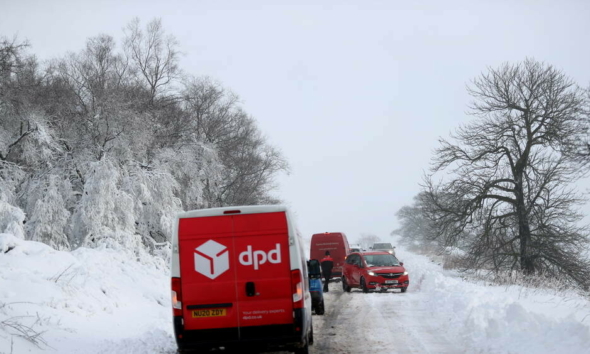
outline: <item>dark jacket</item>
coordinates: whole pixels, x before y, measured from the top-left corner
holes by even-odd
[[[334,264],[333,260],[331,256],[327,255],[321,261],[321,263],[322,273],[326,274],[327,273],[331,273]]]

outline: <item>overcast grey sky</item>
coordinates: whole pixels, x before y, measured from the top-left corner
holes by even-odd
[[[495,67],[506,61],[515,62],[530,57],[556,65],[583,86],[590,84],[590,1],[168,1],[0,1],[0,36],[17,35],[32,42],[31,52],[45,60],[83,49],[87,38],[102,33],[110,34],[120,41],[123,27],[134,17],[139,17],[144,24],[155,17],[161,18],[166,31],[176,36],[184,53],[180,67],[191,74],[209,76],[241,96],[244,109],[255,117],[270,141],[281,149],[291,165],[292,173],[279,179],[279,195],[297,214],[299,227],[305,235],[327,231],[343,231],[353,240],[365,231],[386,238],[397,225],[394,214],[400,207],[411,203],[439,136],[445,137],[461,123],[469,119],[465,112],[469,99],[465,90],[466,83],[490,66]]]

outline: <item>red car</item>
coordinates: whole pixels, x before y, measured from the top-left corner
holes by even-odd
[[[352,253],[347,256],[343,269],[342,284],[344,291],[350,292],[352,288],[359,288],[366,293],[370,290],[374,290],[385,291],[389,289],[400,289],[402,293],[406,291],[409,284],[409,278],[408,273],[401,262],[394,256],[388,252],[380,251],[375,252],[370,252]]]

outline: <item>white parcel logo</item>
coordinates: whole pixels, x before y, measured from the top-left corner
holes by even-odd
[[[223,245],[211,240],[209,240],[197,248],[195,250],[194,258],[195,270],[199,273],[211,279],[214,279],[229,269],[229,250]]]
[[[275,264],[281,263],[281,250],[280,245],[281,244],[277,243],[275,249],[271,250],[267,253],[261,250],[253,251],[253,247],[250,245],[247,246],[247,250],[239,254],[239,260],[241,264],[246,265],[253,265],[255,270],[259,270],[259,265],[269,262]]]

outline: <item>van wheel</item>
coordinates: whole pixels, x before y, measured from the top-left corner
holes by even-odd
[[[407,291],[407,287],[402,287],[401,289],[401,293],[405,293]]]
[[[323,298],[316,308],[316,311],[315,311],[317,315],[324,315],[325,311],[324,302]]]
[[[347,283],[346,279],[343,275],[342,280],[342,285],[343,291],[348,292],[352,291],[351,290],[351,288]]]
[[[308,338],[308,342],[307,340],[304,346],[300,348],[296,348],[294,352],[296,354],[309,354],[309,336]]]
[[[313,327],[313,323],[311,326],[311,329],[309,337],[309,345],[313,345],[314,344]]]
[[[368,293],[369,292],[369,288],[368,290],[364,277],[363,279],[362,277],[360,282],[361,288],[364,293]]]

